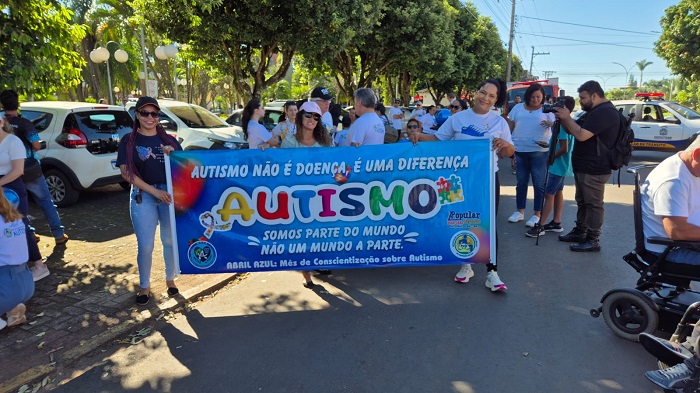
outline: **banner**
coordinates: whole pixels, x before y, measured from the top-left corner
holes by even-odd
[[[166,160],[168,187],[174,198],[171,213],[175,254],[183,274],[263,271],[274,270],[304,270],[473,263],[487,263],[495,253],[494,202],[494,161],[489,138],[465,141],[401,143],[374,146],[249,150],[175,151]]]

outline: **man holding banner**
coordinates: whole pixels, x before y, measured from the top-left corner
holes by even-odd
[[[348,138],[352,146],[371,145],[378,145],[384,143],[385,129],[383,122],[374,110],[377,102],[374,92],[368,88],[360,88],[355,91],[353,95],[355,103],[356,114],[358,118],[351,126],[348,132]]]
[[[412,132],[409,138],[415,145],[419,141],[465,140],[488,137],[493,138],[493,165],[495,173],[495,209],[497,215],[500,192],[500,185],[498,179],[498,158],[509,157],[514,153],[514,149],[508,124],[497,112],[490,110],[494,106],[502,106],[506,100],[506,85],[501,79],[488,79],[479,84],[473,107],[459,112],[447,119],[434,135],[417,132]],[[496,264],[489,262],[487,266],[487,279],[485,285],[494,292],[507,290],[506,286],[498,276]],[[466,283],[474,274],[470,264],[465,262],[454,278],[455,282]]]

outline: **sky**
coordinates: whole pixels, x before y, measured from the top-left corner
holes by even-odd
[[[660,19],[665,15],[665,10],[679,1],[655,0],[639,0],[635,1],[617,0],[560,1],[540,0],[516,0],[516,23],[513,53],[520,58],[525,69],[530,69],[533,45],[535,56],[532,65],[532,74],[541,77],[545,76],[544,71],[554,71],[550,76],[559,78],[560,86],[569,95],[575,95],[578,87],[587,80],[597,80],[606,91],[626,84],[626,68],[639,84],[640,72],[635,63],[645,59],[652,62],[643,71],[643,81],[658,80],[672,76],[665,62],[654,53],[653,48],[661,33]],[[511,0],[469,0],[475,4],[480,14],[491,18],[497,27],[502,40],[507,46],[510,26]]]

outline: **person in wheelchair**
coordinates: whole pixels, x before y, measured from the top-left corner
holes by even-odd
[[[649,237],[665,237],[675,241],[700,241],[700,139],[696,139],[690,146],[683,151],[666,159],[655,168],[648,176],[641,189],[642,215],[643,230],[645,237],[645,248],[652,253],[659,256],[665,251],[666,245],[649,243]],[[700,249],[673,247],[666,257],[667,262],[698,266],[698,275],[700,279]]]

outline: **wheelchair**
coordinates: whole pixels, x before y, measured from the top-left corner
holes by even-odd
[[[648,237],[647,242],[666,246],[665,251],[658,256],[645,249],[642,219],[641,188],[641,170],[655,167],[657,165],[637,165],[626,170],[634,176],[633,207],[634,215],[635,245],[634,250],[622,257],[640,276],[634,288],[620,288],[611,290],[604,294],[601,300],[602,306],[590,310],[590,316],[597,318],[602,314],[606,324],[618,336],[626,340],[638,342],[638,335],[643,332],[653,334],[657,329],[668,332],[673,332],[689,306],[700,301],[700,293],[690,289],[690,281],[700,281],[700,266],[674,263],[666,260],[668,253],[675,247],[700,249],[700,242],[684,241],[676,241],[662,237]],[[698,319],[697,313],[690,313],[691,320],[686,323],[695,323]]]

